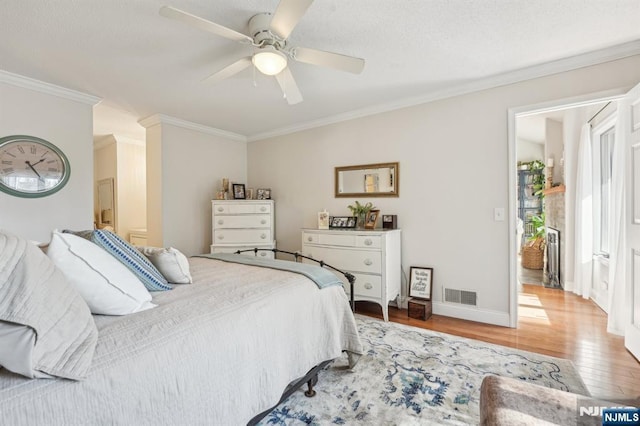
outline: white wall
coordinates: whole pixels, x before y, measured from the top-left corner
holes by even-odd
[[[52,195],[42,198],[33,199],[19,198],[0,192],[0,227],[23,237],[40,241],[49,241],[51,232],[54,228],[91,229],[93,224],[93,159],[92,106],[98,99],[57,87],[59,95],[49,94],[48,85],[28,79],[23,80],[18,76],[13,76],[10,80],[17,80],[31,89],[22,87],[0,80],[0,135],[29,135],[39,137],[49,141],[62,150],[69,159],[71,171],[70,180],[63,189]]]
[[[535,160],[546,161],[544,158],[544,144],[523,139],[518,138],[517,143],[517,156],[516,161],[525,163],[530,162]]]
[[[146,147],[144,141],[139,141],[116,136],[117,144],[117,183],[116,187],[117,199],[118,229],[118,234],[128,241],[131,229],[146,228],[147,213],[146,198]]]
[[[507,117],[509,108],[530,105],[623,87],[628,88],[640,80],[640,55],[626,59],[389,112],[250,143],[248,147],[249,185],[255,187],[270,187],[276,202],[276,236],[279,247],[290,250],[300,250],[300,227],[316,227],[316,212],[325,207],[333,214],[347,214],[351,199],[333,198],[333,170],[335,166],[400,161],[400,198],[372,199],[384,214],[398,214],[399,225],[403,230],[403,270],[406,275],[410,266],[434,266],[434,313],[508,325],[509,299],[509,221],[493,222],[493,207],[509,207],[509,186]],[[460,308],[441,302],[443,286],[478,292],[478,308]]]
[[[142,120],[147,129],[147,224],[149,245],[175,247],[189,255],[208,252],[211,241],[211,201],[220,187],[222,178],[227,177],[231,182],[242,183],[246,182],[246,173],[247,143],[215,134],[198,125],[190,126],[181,126],[179,120],[158,118]]]

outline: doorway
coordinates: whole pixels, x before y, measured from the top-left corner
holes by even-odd
[[[518,194],[518,167],[526,163],[530,165],[536,160],[543,164],[536,164],[545,178],[543,188],[536,187],[534,192],[544,192],[544,200],[537,216],[543,213],[544,225],[544,245],[547,241],[546,230],[551,227],[556,237],[557,263],[558,270],[552,271],[552,275],[558,273],[556,287],[568,291],[573,290],[573,276],[575,225],[574,221],[577,161],[581,127],[608,102],[619,99],[624,94],[623,90],[564,100],[559,100],[542,104],[511,109],[508,116],[509,134],[510,198],[510,327],[518,328],[518,297],[523,284],[545,285],[545,282],[555,284],[549,278],[547,262],[539,269],[522,268],[522,247],[529,239],[524,234],[533,232],[531,228],[525,230],[526,221],[522,219],[522,204]],[[518,140],[525,141],[518,146]],[[532,158],[523,158],[527,155]]]

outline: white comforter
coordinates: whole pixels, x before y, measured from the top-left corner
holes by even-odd
[[[304,374],[317,363],[340,356],[342,349],[358,354],[362,351],[355,322],[342,287],[332,287],[319,290],[313,282],[299,274],[193,257],[190,261],[194,284],[177,286],[171,291],[156,293],[153,300],[157,308],[122,317],[95,316],[100,337],[87,380],[79,382],[45,379],[29,380],[0,368],[0,423],[10,425],[80,425],[107,424],[130,425],[244,425],[254,416],[275,404],[288,383]]]

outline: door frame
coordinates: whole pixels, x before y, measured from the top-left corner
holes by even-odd
[[[516,192],[517,186],[516,118],[559,110],[569,109],[587,106],[591,104],[617,100],[621,99],[631,87],[626,87],[567,98],[563,98],[540,103],[508,108],[508,175],[509,198],[508,202],[509,252],[509,324],[510,328],[518,328],[518,297],[516,233],[517,229],[517,196]]]

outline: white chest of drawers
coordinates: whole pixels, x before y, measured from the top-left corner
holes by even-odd
[[[274,227],[275,210],[274,200],[212,200],[212,243],[210,247],[211,253],[232,253],[236,251],[256,248],[267,249],[272,249],[276,247]],[[260,251],[255,255],[267,258],[274,258],[274,252]],[[243,254],[253,256],[255,253],[244,253]]]
[[[354,289],[354,300],[366,300],[378,303],[382,308],[384,320],[388,322],[388,302],[395,299],[400,295],[401,285],[401,230],[376,231],[372,230],[332,230],[302,229],[302,254],[324,262],[339,269],[352,273],[356,278]],[[344,283],[345,290],[349,293],[350,287],[346,278],[340,277]]]

